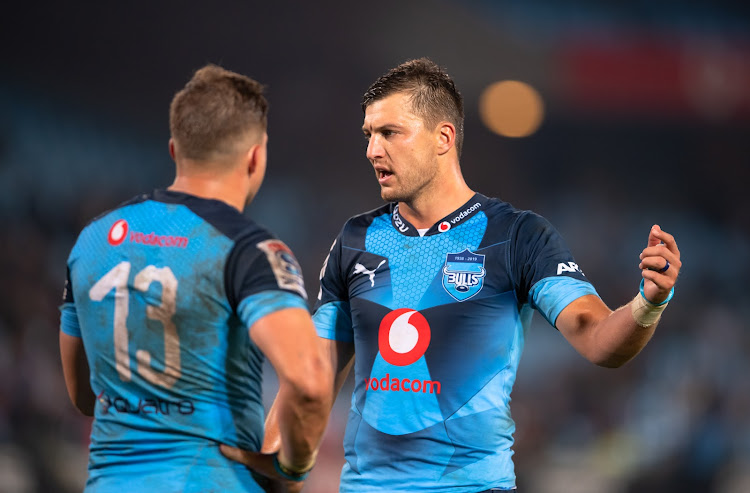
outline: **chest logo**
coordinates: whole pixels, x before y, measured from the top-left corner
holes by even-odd
[[[431,338],[431,332],[429,324],[423,315],[417,311],[407,308],[401,308],[388,313],[381,321],[379,328],[378,344],[380,353],[385,361],[395,366],[407,366],[413,364],[423,356],[429,346]]]
[[[443,278],[442,283],[445,290],[454,298],[460,302],[464,301],[476,295],[483,288],[483,282],[486,272],[484,267],[485,259],[485,255],[474,253],[467,249],[458,253],[447,253],[446,260],[443,269]]]
[[[353,274],[364,274],[368,276],[371,283],[371,287],[374,287],[375,281],[375,272],[387,261],[384,258],[374,269],[368,270],[363,264],[359,263],[356,264]]]

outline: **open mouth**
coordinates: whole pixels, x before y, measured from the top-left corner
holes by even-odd
[[[384,170],[377,170],[377,177],[379,182],[382,182],[388,179],[392,174],[391,172]]]

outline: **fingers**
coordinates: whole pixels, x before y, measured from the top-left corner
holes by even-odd
[[[254,456],[260,455],[259,454],[247,451],[234,447],[223,444],[220,444],[220,451],[223,455],[229,459],[243,464],[248,467],[252,467],[255,463],[253,455]]]
[[[653,282],[660,290],[668,291],[674,286],[676,281],[675,276],[669,275],[669,270],[671,270],[671,263],[669,268],[665,273],[660,273],[654,270],[646,269],[642,270],[642,277],[646,280]]]
[[[646,269],[660,273],[664,273],[668,270],[672,268],[673,264],[669,259],[662,255],[655,255],[651,256],[642,257],[639,267],[641,270]]]
[[[648,247],[641,252],[640,259],[639,268],[645,272],[654,272],[665,275],[672,278],[676,278],[682,264],[679,256],[668,250],[666,245],[659,245],[652,247]],[[669,262],[668,270],[662,271]]]
[[[659,225],[654,224],[649,232],[648,247],[653,247],[663,243],[668,250],[679,257],[679,250],[673,235],[670,234],[662,230]]]
[[[662,230],[657,224],[650,229],[648,245],[640,255],[641,262],[638,267],[643,270],[656,271],[673,279],[676,278],[681,266],[680,253],[675,240],[672,235]],[[669,261],[669,267],[666,271],[661,272],[667,264]],[[643,277],[649,279],[649,277],[645,276]]]
[[[652,247],[658,245],[662,240],[658,237],[658,233],[662,231],[658,225],[653,225],[649,233],[648,241],[647,246]]]
[[[255,471],[266,476],[274,476],[272,461],[273,457],[272,455],[255,452],[242,449],[224,444],[220,444],[220,450],[223,455],[229,459],[238,462]]]
[[[262,476],[269,482],[264,488],[272,493],[279,492],[285,492],[293,493],[297,487],[294,482],[286,481],[280,478],[274,467],[273,462],[274,454],[267,454],[245,450],[224,444],[219,444],[220,451],[226,458],[243,464],[253,472]]]
[[[680,253],[675,240],[672,235],[662,230],[659,225],[654,224],[649,232],[648,245],[641,253],[639,267],[642,272],[642,276],[645,281],[644,288],[644,297],[653,303],[660,303],[668,298],[677,278],[682,265],[680,257]]]

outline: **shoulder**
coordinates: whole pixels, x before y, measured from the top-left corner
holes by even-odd
[[[306,299],[307,295],[300,266],[292,250],[281,240],[267,229],[249,220],[244,227],[236,236],[225,267],[225,285],[231,306],[236,307],[239,302],[250,295],[269,290],[285,290],[295,292]]]
[[[481,199],[483,206],[483,210],[489,221],[498,221],[515,222],[524,216],[530,214],[534,214],[533,211],[518,209],[509,203],[493,197],[485,197],[480,194]]]
[[[366,212],[353,216],[346,221],[344,228],[348,228],[352,229],[356,228],[367,227],[377,218],[385,216],[391,216],[395,204],[389,203]]]
[[[103,230],[109,230],[107,234],[107,240],[111,243],[115,243],[124,238],[127,233],[127,222],[120,220],[120,211],[128,207],[150,200],[152,194],[144,193],[135,196],[121,203],[113,208],[105,210],[86,223],[80,232],[76,243],[78,244],[93,236],[100,236]]]
[[[290,248],[276,235],[268,229],[256,223],[249,218],[245,218],[243,222],[242,228],[237,231],[232,238],[234,245],[231,252],[230,257],[246,257],[248,255],[252,256],[265,254],[268,259],[283,258],[296,262],[294,255]]]
[[[142,203],[151,199],[153,194],[149,193],[142,193],[131,198],[110,209],[108,209],[102,212],[89,221],[83,229],[85,229],[93,224],[101,221],[105,221],[108,217],[113,215],[124,208]]]
[[[532,210],[527,210],[516,208],[511,204],[496,198],[492,198],[484,197],[484,205],[483,209],[488,218],[489,222],[497,224],[501,223],[507,225],[515,232],[522,230],[528,232],[534,230],[552,228],[551,223],[545,218]]]
[[[486,218],[486,232],[482,242],[486,245],[517,239],[519,230],[523,225],[531,222],[535,222],[542,217],[531,211],[519,209],[509,203],[496,198],[489,198],[477,193],[480,202],[482,205],[481,211]]]
[[[389,203],[369,211],[350,217],[344,224],[339,235],[342,242],[353,239],[356,240],[364,236],[372,224],[377,220],[381,220],[384,225],[390,225],[390,220],[393,210],[394,204]]]

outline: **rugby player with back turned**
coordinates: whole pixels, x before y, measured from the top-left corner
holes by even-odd
[[[68,260],[68,276],[61,313],[60,346],[65,380],[71,400],[84,414],[93,416],[86,492],[197,492],[262,492],[269,476],[288,491],[299,491],[305,473],[312,467],[331,406],[333,375],[321,352],[308,310],[302,275],[294,255],[284,243],[241,213],[260,188],[266,170],[267,138],[267,104],[259,82],[211,64],[199,70],[172,101],[170,111],[170,153],[176,164],[176,178],[170,187],[141,195],[96,218],[81,232]],[[264,412],[261,396],[261,371],[266,357],[279,376],[278,420],[280,435],[278,452],[264,457],[257,467],[265,479],[219,453],[220,442],[258,451],[263,441]]]

